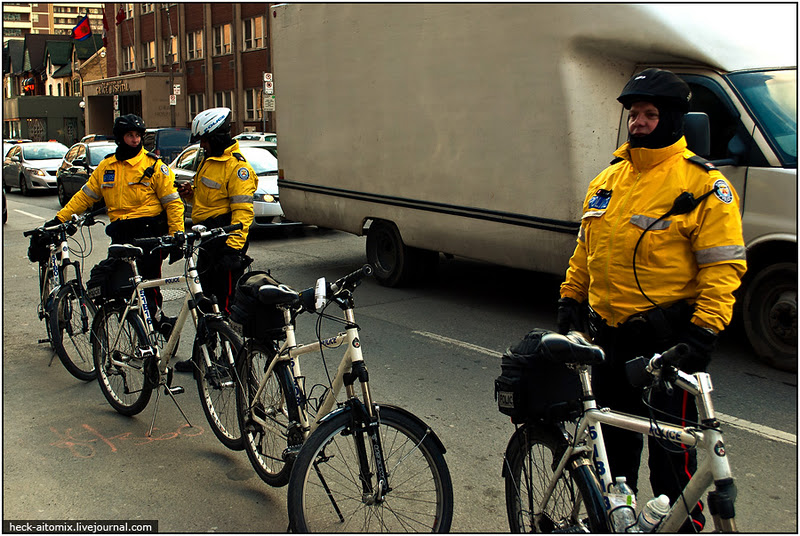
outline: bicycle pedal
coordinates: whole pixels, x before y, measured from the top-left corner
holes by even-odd
[[[180,394],[183,394],[185,391],[184,387],[180,386],[168,387],[165,386],[165,393],[166,395],[168,390],[172,395]]]

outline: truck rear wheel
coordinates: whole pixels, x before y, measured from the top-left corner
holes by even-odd
[[[743,321],[748,338],[758,357],[778,369],[793,372],[797,371],[797,265],[792,263],[778,263],[762,269],[746,287],[743,303]]]
[[[424,276],[433,272],[438,261],[438,252],[425,250],[405,245],[395,224],[391,222],[377,220],[372,222],[367,233],[366,249],[368,262],[375,268],[375,277],[381,285],[391,287],[402,286],[419,282]]]

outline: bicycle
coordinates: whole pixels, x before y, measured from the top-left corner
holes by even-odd
[[[54,352],[48,366],[52,365],[52,361],[57,355],[69,374],[83,381],[91,381],[96,377],[91,353],[90,328],[95,312],[94,304],[88,299],[82,278],[80,260],[72,261],[69,240],[78,230],[100,223],[93,218],[105,210],[101,209],[81,216],[74,215],[70,221],[49,227],[41,227],[22,233],[26,237],[30,237],[29,260],[39,263],[39,294],[38,317],[45,322],[47,337],[38,343],[49,342]],[[84,236],[82,246],[73,239],[79,247],[75,249],[76,256],[82,260],[91,254],[91,232],[89,232],[88,246]],[[67,280],[67,270],[70,266],[74,269],[75,278]]]
[[[184,392],[183,386],[172,387],[173,371],[168,364],[177,352],[180,334],[190,314],[197,330],[193,350],[194,373],[204,413],[216,437],[228,448],[239,451],[243,448],[236,403],[237,379],[234,358],[241,348],[241,339],[220,312],[217,303],[204,295],[193,256],[196,245],[202,247],[201,241],[221,237],[241,228],[241,223],[236,225],[208,230],[202,226],[195,226],[192,231],[169,236],[133,240],[134,244],[110,245],[108,252],[109,258],[121,259],[130,265],[133,287],[126,298],[112,297],[101,302],[93,326],[93,356],[100,386],[106,399],[115,410],[126,416],[133,416],[144,410],[156,389],[156,403],[147,437],[152,434],[162,387],[178,408],[189,426],[189,421],[174,396]],[[161,351],[158,333],[154,330],[152,317],[144,293],[145,289],[186,285],[188,291],[171,333]],[[184,261],[184,275],[145,281],[137,272],[135,260],[143,254],[142,248],[180,250]]]
[[[263,308],[278,308],[283,320],[281,329],[285,340],[279,346],[267,337],[245,338],[244,358],[238,360],[242,385],[240,392],[240,423],[248,456],[260,477],[272,486],[288,485],[288,510],[291,530],[298,532],[365,532],[448,531],[452,520],[453,500],[452,482],[444,456],[446,451],[438,436],[419,418],[403,408],[373,402],[354,312],[354,290],[363,278],[372,274],[372,266],[366,266],[328,285],[322,277],[315,287],[297,292],[283,285],[267,284],[257,288],[258,299]],[[345,348],[335,376],[317,397],[305,391],[305,381],[300,368],[300,356],[334,348]],[[300,313],[318,311],[317,340],[309,344],[298,344],[293,321]],[[320,326],[323,317],[343,323],[345,331],[323,340]],[[324,315],[324,308],[333,302],[343,311],[343,318]],[[346,394],[345,402],[336,402],[343,386]],[[355,382],[360,383],[361,399],[356,393]]]
[[[521,396],[521,391],[500,377],[495,385],[501,412],[512,415],[512,422],[521,423],[509,442],[504,458],[503,472],[508,520],[512,532],[614,532],[608,512],[610,505],[606,491],[612,483],[601,425],[611,426],[658,438],[673,445],[699,449],[707,455],[667,514],[655,528],[655,532],[677,532],[705,491],[715,485],[708,495],[709,510],[714,520],[716,531],[736,532],[734,505],[736,492],[720,428],[711,399],[712,386],[709,374],[703,372],[688,374],[679,370],[678,365],[689,349],[682,343],[649,359],[641,357],[628,363],[636,386],[655,388],[680,388],[693,395],[701,420],[697,425],[684,427],[664,423],[653,417],[649,419],[598,407],[592,392],[589,367],[604,361],[604,352],[599,346],[592,345],[577,331],[565,336],[553,333],[542,335],[540,359],[565,368],[563,374],[577,374],[578,392],[558,403],[531,411],[530,401]],[[559,383],[560,379],[551,374],[546,381]]]

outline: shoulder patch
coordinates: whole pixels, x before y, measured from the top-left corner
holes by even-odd
[[[246,162],[246,160],[244,156],[241,153],[237,152],[233,152],[232,155],[237,158],[237,160],[244,162]]]
[[[250,177],[250,173],[246,166],[241,166],[237,171],[237,176],[243,181],[247,181]]]
[[[701,157],[695,155],[686,159],[694,164],[702,167],[708,171],[717,170],[713,163]]]
[[[726,204],[730,204],[733,199],[733,195],[731,187],[728,184],[726,180],[722,179],[718,179],[714,184],[714,193],[717,198],[722,202]]]
[[[160,169],[160,170],[163,175],[168,176],[169,174],[169,169],[163,162]]]

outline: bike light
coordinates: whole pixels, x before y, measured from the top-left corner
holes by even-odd
[[[317,280],[315,288],[315,308],[318,312],[323,308],[325,304],[326,294],[326,281],[324,277],[322,277]]]

